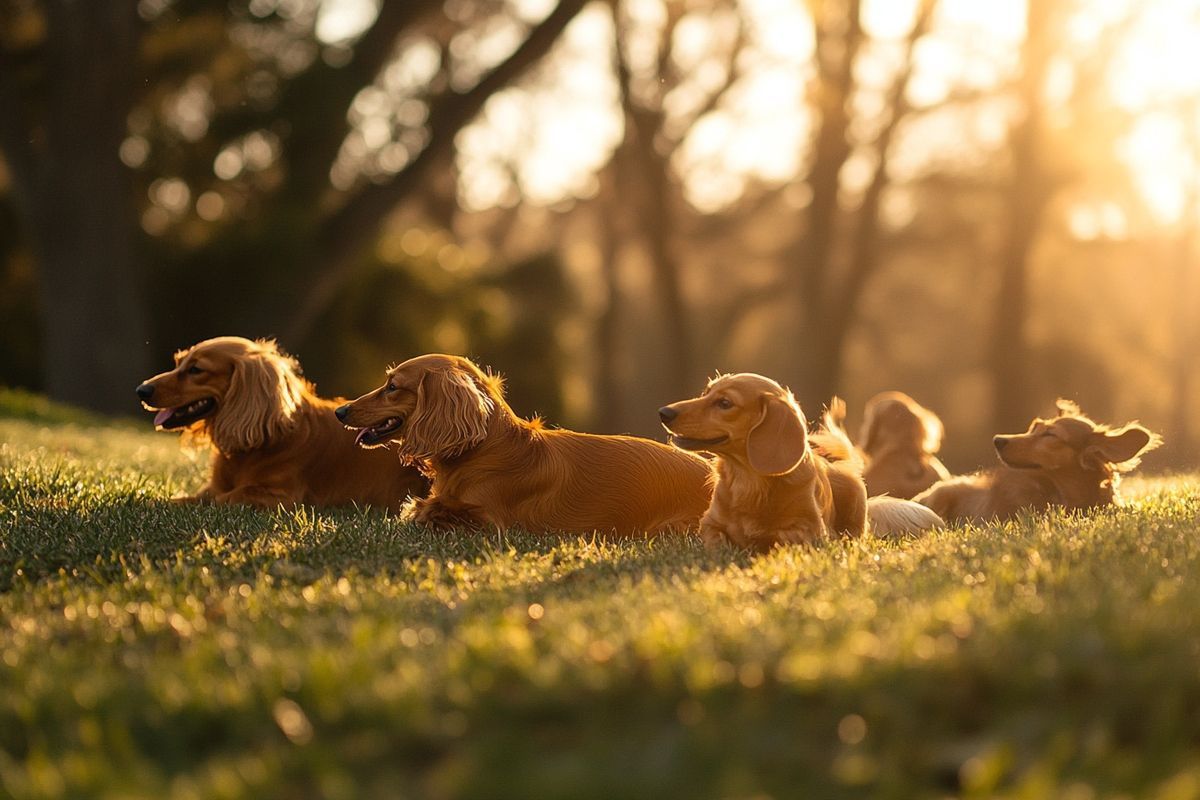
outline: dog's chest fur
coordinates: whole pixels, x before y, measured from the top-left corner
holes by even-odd
[[[813,541],[825,534],[828,521],[825,511],[829,492],[827,484],[823,488],[815,472],[804,470],[781,476],[761,476],[723,461],[718,467],[718,479],[713,502],[705,516],[708,522],[720,528],[734,545],[742,547],[767,546],[776,542]]]

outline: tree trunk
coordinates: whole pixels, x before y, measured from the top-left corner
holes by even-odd
[[[811,192],[803,234],[798,240],[793,254],[790,291],[799,321],[791,348],[794,366],[790,373],[784,376],[804,408],[819,408],[835,390],[837,368],[828,351],[827,330],[827,304],[834,263],[841,169],[850,155],[848,102],[854,85],[853,66],[863,38],[860,0],[850,0],[827,12],[828,3],[820,4],[815,12],[816,60],[820,78],[817,99],[820,121],[813,148],[812,161],[806,180]],[[826,19],[828,13],[837,14],[835,19]]]
[[[682,284],[682,267],[676,255],[673,240],[676,231],[672,212],[672,195],[668,161],[654,154],[651,129],[638,126],[634,147],[642,174],[642,194],[644,202],[639,214],[641,233],[651,263],[655,292],[661,305],[663,330],[668,362],[664,367],[669,381],[668,389],[671,396],[687,397],[696,391],[695,382],[701,377],[693,372],[694,355],[686,301]]]
[[[427,128],[430,142],[413,157],[406,167],[382,184],[369,184],[347,200],[344,205],[325,220],[317,236],[317,262],[322,266],[308,283],[305,293],[281,328],[286,341],[298,347],[312,334],[318,320],[353,276],[360,259],[389,213],[425,185],[428,174],[444,154],[453,153],[455,135],[476,118],[489,98],[513,83],[542,59],[586,4],[586,0],[560,0],[544,20],[536,25],[518,48],[465,92],[448,91],[430,100]]]
[[[139,23],[134,2],[47,2],[46,82],[48,102],[44,151],[32,193],[32,242],[38,257],[45,389],[52,398],[109,413],[128,412],[136,408],[133,388],[148,375],[147,326],[135,256],[133,199],[130,178],[118,155],[132,98]]]
[[[844,277],[834,291],[831,285],[830,300],[825,304],[824,323],[827,357],[817,366],[819,371],[813,378],[814,385],[826,394],[824,401],[841,389],[845,358],[845,347],[865,291],[880,266],[880,243],[883,232],[881,214],[882,201],[890,182],[889,170],[892,144],[898,127],[911,110],[906,98],[915,63],[914,58],[916,44],[926,34],[938,0],[921,0],[913,27],[906,40],[904,64],[889,93],[888,100],[889,115],[874,144],[878,159],[871,180],[855,213],[848,265]]]
[[[1200,214],[1200,174],[1192,177],[1183,211],[1183,226],[1176,247],[1173,282],[1174,305],[1173,314],[1175,349],[1172,379],[1173,398],[1170,434],[1168,440],[1176,462],[1187,463],[1194,459],[1193,448],[1194,431],[1192,426],[1193,400],[1193,372],[1195,364],[1197,330],[1194,320],[1196,297],[1194,274],[1197,266],[1196,243],[1200,236],[1197,219]]]
[[[1049,60],[1049,5],[1038,0],[1028,0],[1027,32],[1022,51],[1022,74],[1019,85],[1022,116],[1010,134],[1012,169],[1006,200],[1007,231],[1000,258],[1000,282],[993,309],[989,359],[992,381],[993,409],[992,429],[997,432],[1023,429],[1035,409],[1029,399],[1028,345],[1026,339],[1026,327],[1029,314],[1028,277],[1030,262],[1040,223],[1051,194],[1050,178],[1041,159],[1042,98],[1040,94]]]
[[[596,222],[600,239],[601,269],[605,286],[605,305],[596,322],[595,329],[596,364],[595,394],[597,399],[594,423],[598,432],[615,433],[621,430],[623,416],[622,389],[619,362],[619,340],[622,297],[619,276],[619,260],[621,252],[622,226],[619,220],[619,192],[615,186],[607,185],[602,191],[602,199]],[[609,167],[610,176],[601,176],[604,184],[616,183],[615,173],[619,168]],[[614,154],[614,160],[621,157]]]
[[[650,262],[655,296],[659,306],[667,361],[665,366],[668,393],[672,396],[688,396],[699,376],[693,374],[693,340],[682,283],[682,269],[673,242],[676,232],[672,210],[673,192],[669,156],[656,149],[656,138],[661,134],[665,114],[660,105],[648,108],[639,103],[632,89],[633,78],[626,50],[627,29],[619,4],[610,5],[615,31],[615,69],[624,117],[625,137],[618,151],[627,157],[628,169],[618,169],[618,194],[632,199],[634,217],[631,226],[644,248]],[[664,26],[659,43],[659,76],[663,75],[670,48],[669,38],[678,20],[677,15]]]

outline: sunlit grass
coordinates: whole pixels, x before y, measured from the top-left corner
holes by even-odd
[[[694,538],[612,542],[515,534],[430,534],[375,513],[196,508],[167,502],[202,479],[203,464],[181,455],[174,437],[127,427],[34,418],[0,421],[0,796],[223,797],[686,797],[1193,796],[1200,790],[1200,556],[1197,483],[1186,476],[1128,482],[1131,508],[1082,518],[1030,518],[1018,524],[946,531],[910,543],[839,543],[817,550],[783,549],[763,557],[705,553]]]

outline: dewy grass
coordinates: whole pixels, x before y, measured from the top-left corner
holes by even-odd
[[[1200,497],[1192,476],[1129,482],[1130,507],[1087,516],[1031,516],[1013,524],[946,530],[912,542],[839,542],[814,550],[787,547],[763,556],[705,552],[691,536],[628,542],[509,533],[430,533],[370,510],[274,511],[175,505],[168,498],[198,486],[206,464],[181,454],[174,437],[72,418],[0,419],[0,797],[343,797],[1195,797],[1200,795]]]

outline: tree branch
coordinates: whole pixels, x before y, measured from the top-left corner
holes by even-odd
[[[834,329],[843,331],[848,326],[864,286],[879,265],[878,248],[881,221],[879,215],[883,194],[890,182],[888,174],[891,146],[896,130],[912,109],[906,97],[915,66],[914,55],[916,44],[928,31],[937,0],[922,0],[913,28],[906,40],[904,66],[894,82],[889,97],[891,115],[876,139],[877,164],[858,211],[854,245],[848,270],[830,310],[834,318]]]
[[[441,7],[439,0],[404,0],[400,2],[382,2],[377,20],[353,45],[350,61],[342,67],[332,67],[319,58],[301,75],[287,82],[276,112],[291,123],[291,130],[285,150],[288,170],[289,191],[299,190],[303,196],[310,197],[326,187],[328,172],[349,129],[345,114],[357,93],[372,82],[393,55],[399,36]],[[321,97],[320,108],[314,108],[312,99],[315,94]]]
[[[560,0],[559,4],[509,57],[463,94],[448,92],[431,102],[428,121],[429,143],[408,165],[385,183],[368,185],[328,219],[320,234],[320,249],[326,268],[316,279],[288,324],[287,339],[294,343],[304,341],[319,315],[327,308],[353,271],[356,259],[376,233],[386,215],[420,186],[428,171],[441,155],[452,150],[455,135],[476,117],[488,99],[518,78],[548,52],[566,27],[586,4],[588,0]]]

